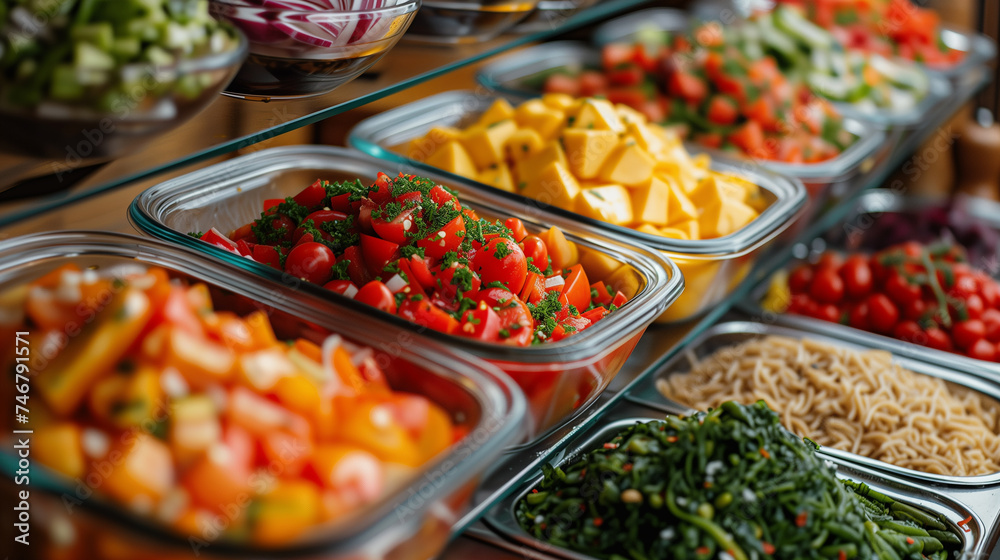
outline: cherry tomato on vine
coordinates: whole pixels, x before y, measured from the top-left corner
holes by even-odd
[[[285,262],[285,271],[297,277],[316,284],[325,284],[333,275],[332,268],[336,261],[333,251],[323,244],[316,242],[310,242],[295,246],[288,255]]]

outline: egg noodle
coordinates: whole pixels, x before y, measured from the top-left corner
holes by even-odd
[[[705,410],[730,400],[747,403],[763,400],[781,415],[782,423],[796,434],[809,437],[821,445],[848,451],[921,472],[958,476],[980,475],[1000,471],[1000,404],[991,398],[932,376],[915,373],[893,363],[891,354],[884,351],[857,351],[807,339],[767,336],[718,351],[693,365],[689,372],[658,380],[657,387],[665,396],[694,409]]]

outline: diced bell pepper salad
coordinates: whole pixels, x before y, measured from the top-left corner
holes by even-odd
[[[333,335],[317,343],[304,339],[278,341],[266,313],[260,309],[245,316],[214,308],[209,287],[172,280],[162,268],[97,272],[68,265],[4,296],[4,309],[24,318],[10,329],[25,332],[32,356],[46,356],[45,362],[33,361],[30,399],[31,459],[72,481],[85,481],[98,496],[206,545],[217,539],[266,545],[284,545],[323,523],[342,519],[391,493],[422,465],[463,437],[464,427],[455,424],[447,411],[423,396],[395,391],[370,352]]]

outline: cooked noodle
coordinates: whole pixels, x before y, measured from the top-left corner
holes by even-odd
[[[871,350],[861,352],[807,339],[770,336],[723,349],[693,365],[690,372],[658,380],[657,387],[667,397],[701,411],[731,399],[747,404],[761,399],[780,414],[784,425],[797,434],[808,437],[821,444],[923,472],[960,476],[980,475],[1000,471],[1000,403],[981,394],[934,377],[909,371],[892,362],[889,352]]]

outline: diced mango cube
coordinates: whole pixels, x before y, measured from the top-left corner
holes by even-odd
[[[625,133],[625,127],[613,105],[605,99],[586,98],[583,102],[571,125],[574,128],[605,130],[610,130],[618,134]]]
[[[698,220],[693,219],[672,224],[670,227],[684,232],[689,240],[697,240],[702,238]]]
[[[504,98],[497,98],[491,105],[477,120],[477,124],[487,126],[504,120],[513,119],[515,114],[512,106]]]
[[[506,152],[506,156],[511,162],[516,162],[526,158],[542,150],[544,146],[544,141],[536,131],[526,128],[520,128],[509,137],[505,146]]]
[[[515,111],[515,119],[519,127],[533,129],[544,139],[551,139],[556,135],[564,120],[564,113],[549,106],[539,99],[532,99],[520,105]]]
[[[716,203],[704,209],[698,221],[701,234],[705,238],[725,236],[735,232],[750,223],[757,215],[756,211],[743,203],[731,198],[722,198]]]
[[[670,189],[668,184],[654,175],[646,186],[639,187],[632,190],[633,217],[635,221],[653,226],[664,226],[668,224]]]
[[[648,126],[642,123],[637,123],[631,122],[626,125],[628,133],[626,137],[634,139],[640,147],[647,151],[650,155],[657,157],[667,148],[667,144],[658,136],[650,130]]]
[[[623,264],[604,281],[606,285],[610,286],[615,290],[620,291],[629,298],[633,297],[638,293],[641,286],[641,277],[636,269],[628,264]]]
[[[582,190],[576,200],[575,211],[586,216],[599,220],[617,225],[625,225],[633,222],[633,214],[629,192],[620,185],[606,185],[597,187],[590,187]]]
[[[699,211],[687,196],[683,189],[680,186],[676,178],[669,175],[659,175],[657,176],[669,186],[668,207],[669,208],[667,221],[668,225],[672,225],[676,223],[697,219],[699,215]]]
[[[479,170],[502,161],[504,156],[504,147],[508,139],[518,130],[513,120],[508,119],[496,122],[488,126],[480,125],[475,125],[465,130],[460,137],[460,141]]]
[[[629,124],[645,124],[648,122],[646,116],[642,113],[625,104],[616,104],[615,107],[616,112],[623,124],[625,124],[627,129]]]
[[[580,247],[579,254],[579,262],[587,272],[588,278],[592,281],[602,281],[622,265],[619,261],[604,253],[596,250]]]
[[[528,181],[521,193],[525,196],[531,198],[548,205],[566,208],[570,208],[580,191],[580,186],[576,179],[563,163],[553,161],[540,170],[533,179]]]
[[[435,167],[466,177],[475,177],[477,174],[477,169],[471,157],[462,145],[457,141],[450,141],[442,146],[427,159],[426,163]]]
[[[718,203],[723,198],[729,195],[723,190],[727,187],[716,179],[714,175],[710,175],[699,181],[696,187],[688,192],[688,198],[698,207],[703,209]]]
[[[512,176],[510,170],[505,163],[500,163],[486,168],[477,175],[477,180],[482,183],[510,192],[514,192],[514,185]]]
[[[661,236],[674,239],[683,240],[689,240],[688,234],[683,230],[671,227],[664,227],[659,230]]]
[[[651,178],[657,162],[642,148],[635,141],[621,143],[606,160],[598,176],[602,180],[627,186],[639,186],[648,182]]]
[[[449,141],[456,140],[460,137],[460,131],[456,128],[444,126],[432,127],[424,136],[415,139],[410,142],[407,149],[407,157],[417,161],[426,161],[428,157]]]
[[[635,226],[635,230],[644,233],[657,236],[661,235],[660,229],[655,226],[647,223],[643,223],[636,227]]]
[[[565,153],[559,144],[553,142],[546,145],[539,151],[517,162],[515,169],[519,186],[523,188],[522,184],[525,185],[532,183],[541,171],[547,167],[552,163],[559,163],[565,167],[568,167],[568,162]]]
[[[544,104],[550,107],[564,112],[571,109],[576,103],[576,99],[571,95],[560,93],[549,93],[543,95],[541,98]]]
[[[608,130],[565,129],[562,134],[562,140],[569,163],[569,167],[576,177],[581,180],[592,179],[597,176],[608,157],[616,148],[620,140],[615,132]]]

